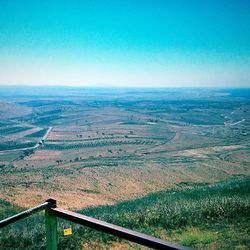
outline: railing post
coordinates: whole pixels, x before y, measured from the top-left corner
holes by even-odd
[[[52,214],[51,212],[51,208],[55,208],[56,206],[56,200],[50,199],[46,201],[51,205],[45,210],[45,215],[46,233],[46,250],[57,250],[57,217]]]

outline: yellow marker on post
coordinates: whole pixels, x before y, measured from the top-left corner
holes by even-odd
[[[65,229],[64,230],[64,236],[72,235],[72,228],[67,228]]]

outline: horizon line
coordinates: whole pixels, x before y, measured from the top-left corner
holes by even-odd
[[[87,89],[250,89],[250,86],[112,86],[106,85],[108,86],[103,86],[79,85],[60,85],[54,84],[56,85],[37,84],[33,85],[27,84],[1,84],[0,82],[0,88],[5,87],[20,87],[41,88],[73,88],[78,89],[76,88]]]

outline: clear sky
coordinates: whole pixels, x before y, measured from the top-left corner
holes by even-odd
[[[185,87],[189,86],[214,87],[250,87],[250,0],[244,0],[139,0],[53,0],[8,0],[0,0],[0,84],[24,85],[51,85],[133,87],[169,87],[178,86]]]

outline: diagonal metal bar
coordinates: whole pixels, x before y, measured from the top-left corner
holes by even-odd
[[[26,210],[15,215],[7,218],[0,221],[0,228],[1,228],[15,222],[19,220],[27,217],[35,213],[50,207],[50,203],[48,202],[46,202],[30,209]]]
[[[168,241],[163,240],[150,236],[122,227],[102,221],[97,219],[67,210],[59,208],[53,208],[50,210],[53,215],[70,221],[79,224],[110,234],[130,241],[143,245],[156,249],[177,249],[184,250],[191,249]]]

